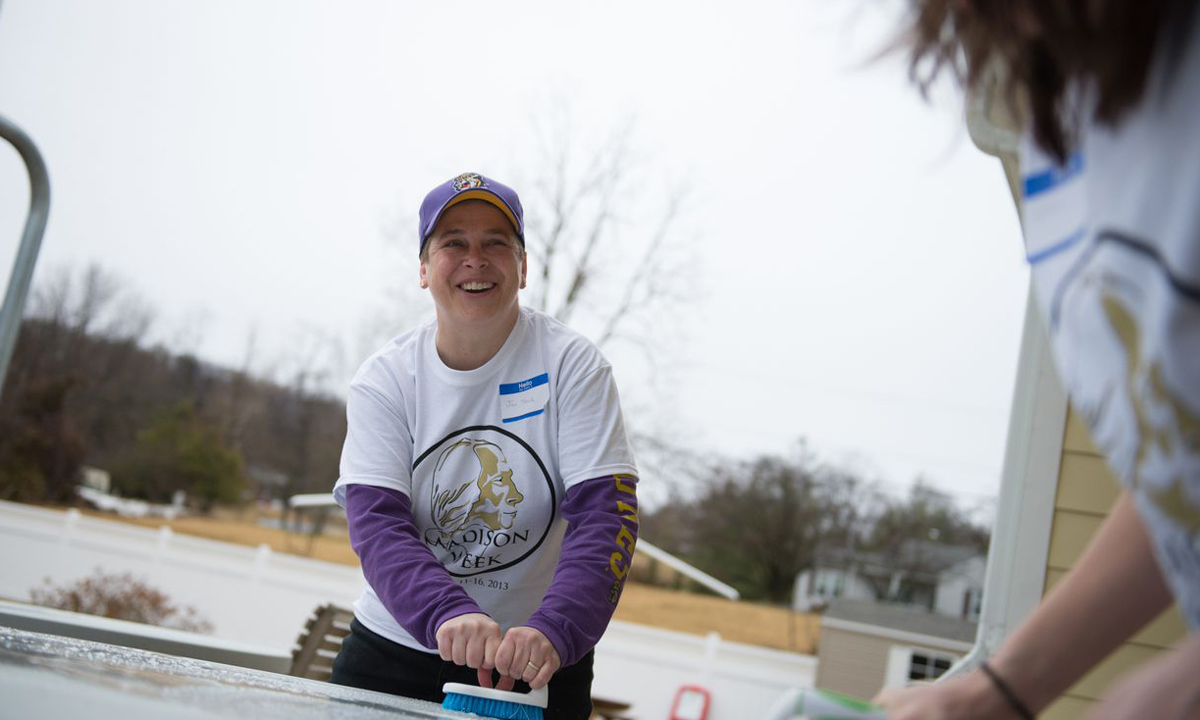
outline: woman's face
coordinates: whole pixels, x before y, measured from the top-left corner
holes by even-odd
[[[427,253],[420,266],[420,278],[423,286],[428,287],[434,299],[439,323],[455,331],[468,331],[474,328],[483,329],[493,324],[514,321],[518,311],[517,292],[524,285],[527,269],[525,257],[513,226],[501,211],[486,201],[468,200],[452,207],[443,214],[428,241]]]

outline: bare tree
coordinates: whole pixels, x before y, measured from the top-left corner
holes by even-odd
[[[336,398],[332,388],[339,384],[335,379],[346,375],[343,343],[338,336],[314,326],[306,326],[297,330],[288,346],[287,356],[278,360],[271,375],[276,377],[268,388],[261,387],[247,400],[262,404],[260,410],[248,425],[242,439],[246,454],[257,462],[260,468],[281,474],[281,482],[275,490],[280,500],[297,493],[324,491],[331,488],[337,477],[341,444],[345,436],[345,417],[343,403]]]
[[[565,102],[556,104],[535,127],[537,154],[524,171],[535,167],[535,175],[526,181],[527,245],[536,282],[531,282],[532,305],[578,328],[604,349],[622,341],[641,349],[651,365],[664,357],[674,323],[661,321],[676,314],[686,299],[682,289],[689,273],[685,254],[680,253],[680,226],[686,211],[690,188],[669,179],[648,153],[639,153],[631,119],[618,124],[596,143],[579,142],[579,131]]]
[[[694,233],[686,228],[691,190],[638,145],[633,119],[627,119],[599,132],[583,128],[573,119],[568,102],[560,98],[532,116],[529,146],[511,172],[494,171],[519,189],[525,209],[529,281],[521,302],[557,318],[591,339],[619,365],[623,403],[640,465],[654,473],[657,486],[677,488],[695,476],[686,458],[698,457],[685,435],[672,431],[680,424],[670,415],[669,385],[664,370],[681,362],[684,337],[678,319],[695,296],[687,291],[694,279]],[[399,254],[397,282],[389,292],[385,310],[373,312],[359,328],[359,358],[430,314],[430,305],[417,288],[417,261],[412,227],[417,225],[414,214],[402,211],[382,229]]]
[[[677,315],[690,298],[684,291],[695,269],[682,239],[691,188],[670,178],[665,169],[637,145],[633,119],[622,120],[605,133],[583,132],[572,117],[568,102],[558,99],[533,116],[530,144],[534,151],[522,154],[520,163],[510,174],[524,201],[530,281],[522,302],[553,316],[577,329],[606,351],[621,343],[639,350],[651,370],[674,355],[670,350],[679,345]],[[412,228],[417,225],[411,212],[400,212],[383,230],[401,252],[399,282],[389,293],[386,312],[373,313],[360,332],[381,343],[384,335],[410,326],[427,313],[428,304],[417,297]]]
[[[136,361],[137,342],[151,323],[145,304],[137,301],[113,275],[92,264],[77,274],[66,268],[58,269],[35,287],[5,384],[7,389],[0,412],[0,493],[11,498],[60,500],[69,498],[90,437],[101,454],[117,436],[131,437],[136,426],[116,410],[122,403],[130,380],[137,380],[143,388],[152,383]]]
[[[47,278],[34,287],[27,316],[54,324],[79,337],[90,335],[116,340],[140,340],[145,337],[152,323],[153,316],[144,300],[135,293],[128,290],[126,285],[118,276],[92,262],[77,273],[71,267],[63,266],[53,269]]]
[[[821,464],[802,443],[788,456],[763,455],[744,462],[717,459],[704,477],[701,490],[691,498],[677,496],[672,503],[643,516],[645,533],[723,580],[736,586],[747,598],[763,598],[777,603],[789,600],[796,574],[812,566],[818,550],[826,544],[846,544],[864,525],[857,508],[872,488],[844,471]]]

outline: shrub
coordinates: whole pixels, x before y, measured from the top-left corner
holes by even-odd
[[[107,574],[98,567],[92,575],[65,586],[55,587],[47,577],[43,586],[30,591],[31,601],[36,604],[71,611],[201,633],[212,633],[213,624],[190,606],[181,608],[170,601],[164,593],[139,580],[129,573],[119,574]]]
[[[225,445],[214,427],[204,421],[190,402],[184,402],[160,412],[151,426],[138,433],[131,456],[114,476],[114,482],[123,494],[156,502],[168,502],[175,491],[181,489],[200,500],[204,511],[209,511],[215,503],[233,503],[239,500],[243,486],[242,460],[239,452]]]

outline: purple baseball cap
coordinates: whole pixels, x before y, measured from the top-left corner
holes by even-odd
[[[517,193],[507,186],[476,173],[468,172],[460,175],[436,187],[427,194],[420,207],[419,220],[419,252],[423,250],[425,243],[445,211],[457,203],[468,200],[482,200],[496,206],[511,222],[523,247],[524,243],[523,228],[523,209]]]

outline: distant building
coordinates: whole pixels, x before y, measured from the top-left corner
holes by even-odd
[[[821,620],[816,686],[862,698],[871,698],[884,687],[902,687],[912,682],[935,680],[971,649],[976,633],[976,623],[911,607],[865,600],[839,599],[829,605]]]
[[[250,491],[254,499],[261,501],[278,501],[285,496],[288,480],[288,475],[263,465],[253,464],[245,468],[245,475],[251,486]]]
[[[80,469],[80,484],[85,487],[95,490],[101,493],[107,493],[111,492],[111,475],[108,471],[94,467],[82,466]]]
[[[799,611],[821,610],[840,598],[869,601],[879,600],[921,608],[944,616],[975,621],[979,616],[987,555],[972,547],[946,545],[923,541],[905,542],[892,557],[879,553],[855,553],[843,551],[825,551],[818,554],[814,568],[797,576],[793,594],[793,607]]]

